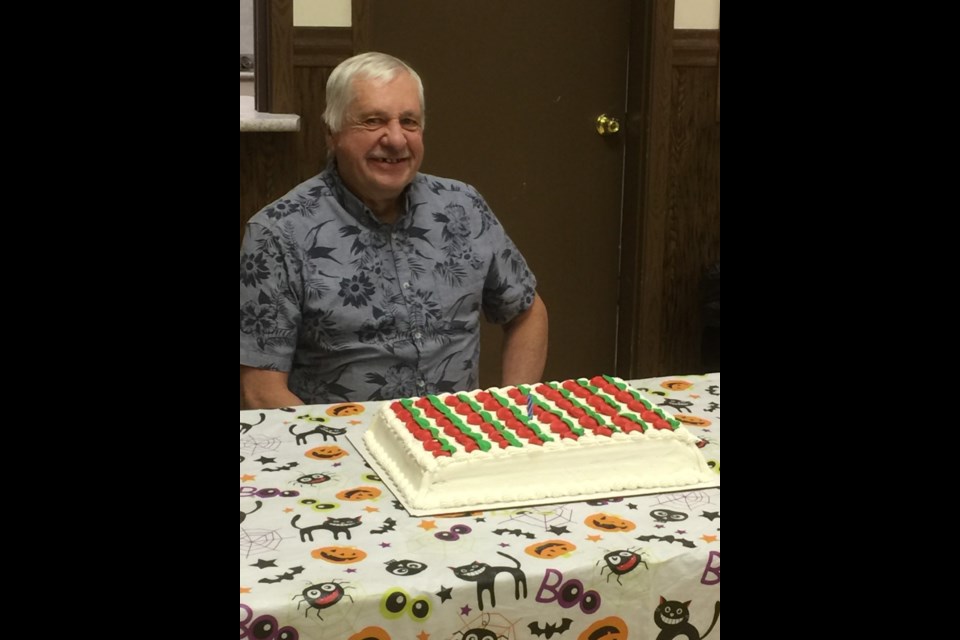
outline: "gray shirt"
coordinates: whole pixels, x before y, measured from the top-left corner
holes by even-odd
[[[240,365],[289,372],[289,388],[307,404],[388,399],[478,388],[480,309],[492,323],[505,324],[532,305],[537,283],[527,264],[479,193],[466,183],[419,173],[403,194],[405,211],[394,225],[381,224],[367,207],[343,185],[333,164],[250,218],[240,253]]]

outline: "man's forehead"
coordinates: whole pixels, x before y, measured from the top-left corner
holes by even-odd
[[[369,76],[358,76],[353,79],[353,83],[354,91],[358,93],[380,93],[385,90],[388,91],[401,91],[405,89],[412,91],[416,93],[417,87],[413,77],[405,73],[399,73],[390,79],[382,78],[377,78]]]
[[[406,93],[418,95],[418,88],[414,79],[408,74],[399,74],[390,80],[373,78],[365,76],[360,76],[353,79],[353,87],[355,95],[368,95],[399,94]]]
[[[390,116],[395,115],[399,117],[416,117],[420,115],[420,109],[405,109],[395,113],[385,108],[372,107],[354,104],[354,112],[360,116]]]

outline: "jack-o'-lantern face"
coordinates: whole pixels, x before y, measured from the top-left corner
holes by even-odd
[[[611,616],[606,618],[596,621],[578,636],[578,640],[628,640],[628,630],[626,624],[621,618],[615,616]]]
[[[350,564],[359,562],[367,557],[366,552],[355,547],[341,546],[330,546],[311,550],[311,557],[322,560],[335,564]]]
[[[383,628],[371,626],[363,629],[355,634],[351,635],[347,640],[391,640],[390,636]]]
[[[538,558],[547,559],[551,559],[568,554],[576,549],[575,545],[567,541],[559,539],[553,539],[535,543],[525,548],[525,552],[530,555]]]
[[[610,514],[599,513],[588,516],[583,522],[589,527],[597,530],[609,532],[628,532],[634,530],[636,527],[635,523]]]
[[[319,460],[337,460],[350,454],[338,446],[332,445],[324,446],[316,447],[307,451],[304,455],[310,459]]]
[[[360,501],[373,499],[378,497],[382,494],[381,490],[375,487],[364,486],[353,488],[342,491],[336,494],[336,497],[342,500],[351,501]]]
[[[683,391],[688,389],[694,385],[690,382],[685,380],[668,380],[661,382],[660,386],[666,389],[673,391]]]
[[[686,425],[695,427],[706,428],[708,427],[713,423],[708,419],[701,417],[683,414],[675,414],[673,418]]]
[[[361,405],[356,403],[342,403],[330,407],[326,410],[326,414],[330,416],[337,417],[351,416],[358,415],[364,412],[365,408]]]
[[[437,514],[432,517],[438,518],[455,518],[476,517],[480,516],[484,513],[481,511],[471,511],[469,512],[459,512],[443,514]]]

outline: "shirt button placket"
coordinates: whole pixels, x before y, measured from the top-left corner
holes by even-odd
[[[409,267],[407,256],[408,252],[412,253],[406,242],[405,234],[401,232],[391,234],[389,240],[397,278],[400,283],[401,295],[408,305],[412,304],[414,296],[411,278],[412,271]],[[426,392],[426,384],[422,375],[419,371],[421,365],[420,356],[420,349],[422,342],[422,332],[420,328],[413,328],[411,334],[412,344],[399,345],[398,353],[409,351],[413,361],[413,365],[418,371],[415,382],[417,386],[417,393],[423,396]]]

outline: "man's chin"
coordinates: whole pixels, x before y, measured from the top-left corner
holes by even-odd
[[[372,185],[380,192],[386,194],[392,194],[391,197],[399,195],[413,179],[413,174],[405,173],[401,176],[381,176],[375,176]]]

